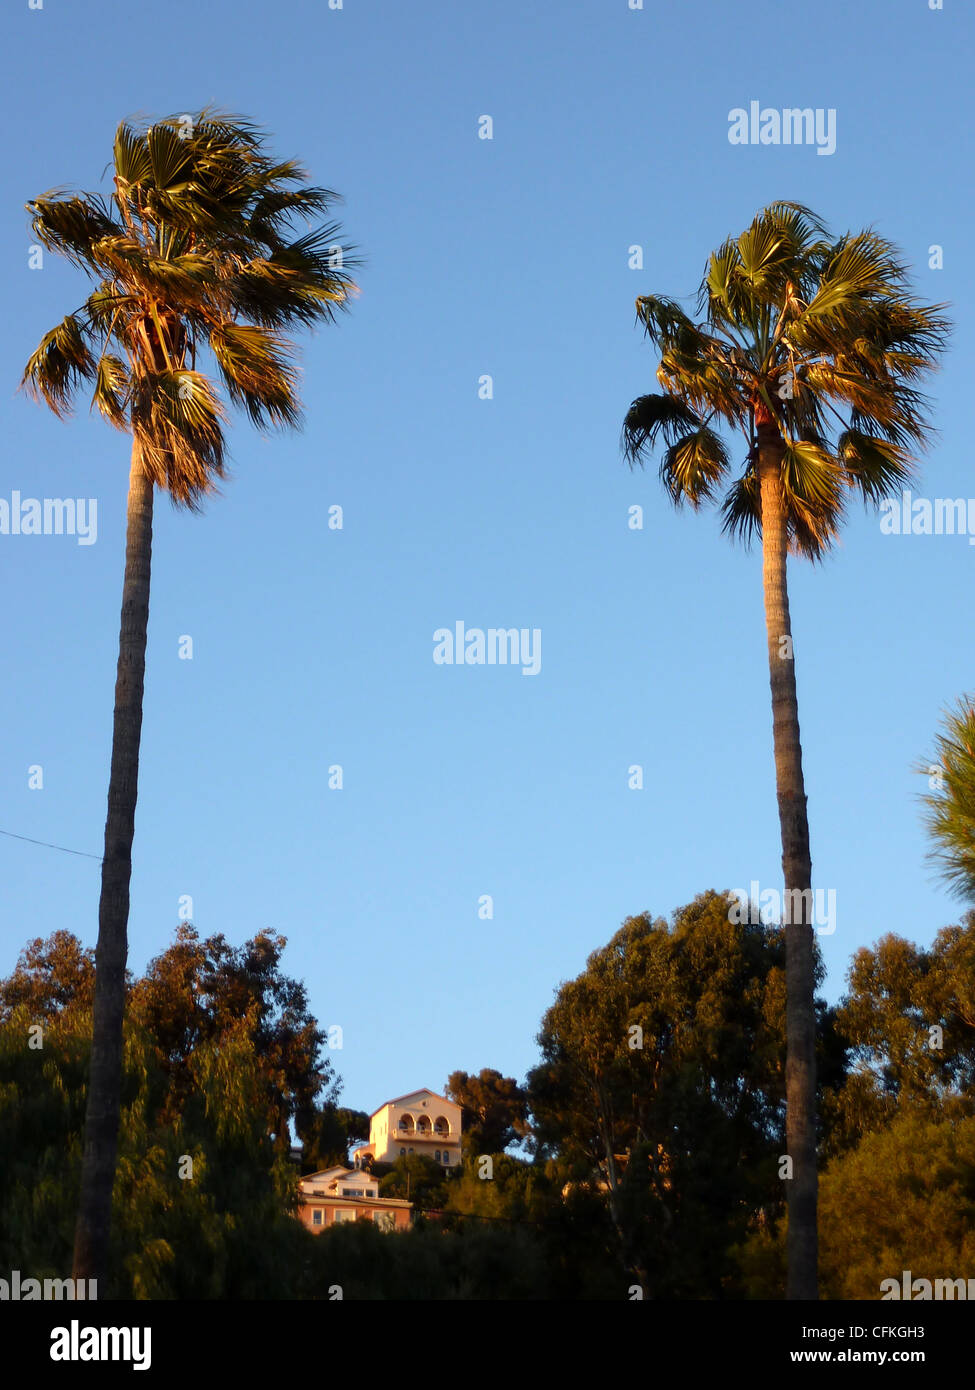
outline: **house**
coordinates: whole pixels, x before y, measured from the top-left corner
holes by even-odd
[[[357,1169],[368,1155],[376,1162],[393,1163],[400,1157],[410,1154],[427,1155],[445,1168],[457,1167],[461,1161],[462,1110],[459,1105],[428,1089],[422,1089],[386,1102],[370,1116],[370,1140],[354,1151],[353,1160]]]
[[[372,1220],[383,1230],[401,1230],[410,1224],[413,1203],[407,1200],[379,1197],[379,1181],[362,1161],[367,1157],[387,1165],[408,1154],[425,1154],[447,1170],[459,1166],[461,1158],[462,1107],[426,1088],[387,1102],[370,1116],[370,1140],[356,1148],[353,1154],[354,1167],[339,1165],[310,1175],[299,1181],[298,1217],[310,1230],[317,1231],[345,1220]]]
[[[409,1225],[412,1204],[405,1200],[379,1197],[378,1179],[365,1172],[339,1165],[308,1176],[299,1182],[298,1218],[313,1232],[344,1221],[371,1220],[383,1230],[403,1229]]]

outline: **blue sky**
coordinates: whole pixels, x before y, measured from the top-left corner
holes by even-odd
[[[548,5],[400,0],[295,0],[274,10],[237,0],[170,0],[162,11],[116,0],[12,0],[1,17],[6,131],[0,237],[6,276],[0,496],[97,498],[97,538],[0,535],[8,675],[0,687],[0,828],[98,854],[105,816],[128,474],[127,441],[81,409],[67,425],[15,392],[25,360],[43,333],[85,297],[83,276],[51,257],[31,271],[25,200],[57,184],[99,188],[120,118],[196,111],[208,102],[246,114],[345,200],[338,215],[366,258],[352,314],[304,342],[304,433],[264,438],[238,420],[232,430],[233,478],[196,518],[157,498],[145,712],[130,921],[130,966],[137,971],[171,939],[184,893],[200,930],[240,942],[268,927],[287,935],[286,969],[304,980],[322,1025],[342,1025],[344,1102],[370,1111],[391,1096],[488,1065],[520,1078],[536,1058],[534,1036],[555,989],[633,913],[668,914],[702,890],[781,882],[759,553],[730,546],[713,514],[674,514],[652,470],[630,474],[617,451],[620,423],[631,398],[654,387],[655,358],[633,323],[637,293],[691,294],[711,250],[775,198],[807,202],[838,232],[872,223],[903,248],[923,298],[950,302],[957,333],[931,392],[939,436],[922,466],[921,496],[975,495],[967,436],[973,362],[971,284],[962,273],[971,240],[970,19],[959,0],[866,0],[801,7],[584,0]],[[815,884],[836,890],[837,932],[821,939],[835,999],[853,950],[892,930],[924,943],[960,913],[927,866],[914,762],[931,747],[942,708],[972,686],[970,603],[975,552],[964,536],[881,536],[877,517],[853,509],[841,546],[819,569],[794,562],[790,579]],[[95,944],[98,863],[0,836],[0,971],[7,974],[26,940],[64,927]],[[541,629],[542,670],[434,665],[433,633],[455,624]],[[751,103],[836,111],[836,148],[729,144],[729,111]],[[630,765],[644,766],[644,791],[627,788]],[[645,508],[644,530],[627,528],[631,505]],[[328,790],[328,767],[342,765],[344,789]],[[181,635],[193,637],[193,660],[178,659]],[[493,921],[477,916],[483,894],[494,898]],[[482,115],[493,117],[493,140],[477,138]],[[343,530],[327,528],[332,505],[343,507]],[[933,244],[943,247],[943,270],[927,268]],[[494,399],[478,399],[482,375],[493,377]]]

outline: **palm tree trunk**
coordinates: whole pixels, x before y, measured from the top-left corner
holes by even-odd
[[[93,1016],[93,1028],[79,1209],[75,1238],[73,1278],[96,1279],[105,1288],[119,1121],[131,858],[137,790],[150,585],[153,485],[144,472],[139,446],[133,441],[127,512],[127,538],[115,700],[112,753],[102,869]]]
[[[787,1298],[798,1300],[818,1299],[817,1190],[814,959],[809,831],[802,765],[795,672],[787,587],[787,531],[781,480],[782,441],[775,424],[759,424],[758,431],[763,554],[763,580],[772,704],[775,770],[782,843],[782,866],[790,913],[783,916],[786,922],[787,1054],[786,1064],[787,1152],[792,1161],[792,1176],[787,1182],[788,1227],[787,1250],[788,1269]]]

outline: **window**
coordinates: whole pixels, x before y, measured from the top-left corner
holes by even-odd
[[[448,1122],[445,1117],[441,1116],[436,1119],[434,1126],[435,1131],[438,1135],[445,1136],[449,1133],[449,1127]]]
[[[400,1151],[400,1156],[405,1156],[406,1154],[406,1148],[401,1146]]]
[[[390,1231],[395,1229],[395,1213],[391,1212],[375,1212],[374,1217],[375,1223],[379,1229],[386,1231]]]
[[[312,1212],[312,1222],[313,1226],[323,1226],[323,1211],[320,1209],[314,1209]]]
[[[338,1223],[349,1221],[354,1221],[356,1218],[356,1212],[351,1209],[340,1208],[335,1210],[334,1220]]]
[[[435,1151],[435,1160],[439,1163],[441,1160],[441,1152],[439,1149]]]
[[[449,1166],[450,1161],[449,1152],[444,1150],[443,1155],[443,1162],[444,1166]]]
[[[362,1194],[358,1188],[341,1188],[341,1196],[349,1198],[354,1198],[358,1197]]]

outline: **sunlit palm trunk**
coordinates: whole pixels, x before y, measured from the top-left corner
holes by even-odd
[[[93,1029],[79,1212],[76,1228],[73,1277],[99,1280],[100,1289],[105,1288],[119,1121],[131,858],[137,792],[150,583],[153,494],[152,483],[145,476],[138,447],[134,443],[128,496],[126,553],[115,699],[112,753],[99,908]]]
[[[815,1038],[813,930],[811,918],[811,865],[807,811],[802,768],[795,671],[787,588],[787,533],[780,472],[783,445],[774,424],[759,426],[759,473],[761,492],[764,592],[772,704],[775,769],[782,842],[782,863],[786,890],[800,890],[784,900],[798,908],[786,926],[787,1042],[786,1081],[787,1121],[787,1151],[792,1160],[793,1174],[787,1181],[788,1223],[788,1299],[814,1299],[818,1297]]]

